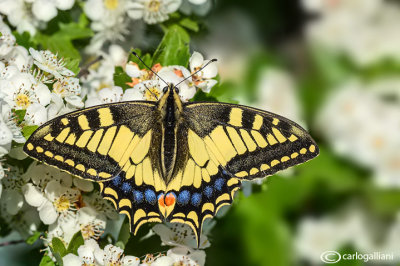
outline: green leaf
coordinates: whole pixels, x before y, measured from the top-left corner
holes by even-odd
[[[37,231],[33,233],[34,234],[29,237],[28,238],[26,241],[27,244],[31,245],[35,243],[39,238],[41,236],[41,232]]]
[[[66,58],[65,61],[65,67],[69,69],[70,70],[75,73],[76,76],[80,71],[80,66],[79,68],[80,60],[78,59],[72,59]]]
[[[39,266],[55,266],[55,264],[51,258],[49,256],[45,255],[44,255],[41,260]]]
[[[26,112],[26,110],[25,109],[21,110],[16,110],[14,109],[13,111],[17,117],[18,121],[18,123],[21,123],[24,119]]]
[[[20,46],[22,46],[28,49],[31,47],[36,47],[34,43],[33,43],[30,35],[28,32],[24,32],[21,34],[16,31],[13,31],[13,35],[14,35],[16,39],[16,43]]]
[[[195,32],[198,32],[199,30],[199,26],[197,22],[189,18],[186,17],[184,18],[178,23],[182,26],[186,28]]]
[[[79,52],[73,45],[72,41],[91,37],[93,35],[93,31],[86,26],[84,22],[80,21],[79,23],[73,22],[65,24],[60,22],[59,26],[59,30],[55,34],[49,35],[43,34],[39,32],[36,34],[34,39],[43,49],[47,49],[56,54],[62,57],[71,59],[71,60],[75,59],[82,60]]]
[[[31,125],[33,126],[24,126],[22,130],[22,133],[25,138],[28,139],[31,134],[39,127],[35,125]]]
[[[78,231],[72,238],[68,246],[66,254],[71,253],[78,255],[77,252],[78,248],[82,245],[84,244],[84,240],[82,236],[81,231]]]
[[[114,68],[116,69],[115,70],[113,78],[114,78],[114,83],[116,86],[120,86],[124,91],[128,88],[130,88],[130,86],[126,84],[129,82],[132,82],[132,80],[126,73],[123,69],[122,67],[118,66]]]
[[[63,243],[59,238],[55,237],[52,240],[52,245],[51,243],[52,248],[55,253],[59,253],[61,256],[62,257],[67,254],[67,249],[66,249],[64,244]]]
[[[128,59],[128,62],[133,62],[137,64],[138,64],[139,68],[142,69],[147,69],[147,68],[136,56],[132,54],[132,50],[133,51],[144,61],[147,66],[152,67],[152,60],[151,55],[147,53],[143,55],[140,49],[132,49]]]
[[[131,235],[130,230],[130,222],[128,218],[129,217],[125,217],[125,219],[121,227],[120,232],[118,238],[118,242],[125,246],[129,240]]]
[[[153,59],[153,65],[159,62],[162,66],[175,65],[179,65],[187,67],[190,56],[189,47],[190,38],[187,32],[181,26],[177,25],[173,25],[168,28],[162,40],[154,54]]]

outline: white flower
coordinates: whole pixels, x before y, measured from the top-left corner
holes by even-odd
[[[123,91],[121,87],[117,86],[113,86],[112,88],[107,88],[101,89],[98,93],[94,92],[90,93],[88,96],[88,98],[85,103],[85,107],[89,107],[102,104],[117,102],[121,101],[123,95]]]
[[[39,188],[29,183],[23,187],[25,199],[30,205],[38,208],[40,219],[46,224],[51,224],[55,222],[60,215],[63,217],[69,216],[74,209],[75,211],[75,204],[78,200],[80,194],[79,190],[67,187],[62,186],[58,181],[54,180],[48,183],[43,191],[39,190]]]
[[[297,253],[297,255],[313,263],[319,264],[321,261],[320,257],[323,252],[331,250],[336,250],[347,244],[353,244],[356,249],[365,252],[371,252],[375,251],[368,233],[369,231],[364,223],[365,219],[366,219],[361,212],[353,209],[340,215],[323,217],[319,219],[311,218],[304,218],[300,223],[295,241],[295,246]]]
[[[78,248],[78,256],[72,254],[68,254],[63,257],[63,264],[66,266],[89,265],[110,265],[133,266],[137,266],[140,262],[139,258],[132,256],[126,256],[123,254],[123,250],[117,247],[110,244],[106,246],[103,251],[100,247],[97,242],[92,239],[86,240],[84,244]]]
[[[365,1],[360,0],[338,1],[304,0],[305,7],[311,11],[320,13],[319,19],[314,20],[307,26],[307,36],[312,45],[317,45],[335,52],[344,52],[357,64],[361,66],[366,66],[387,59],[400,60],[399,46],[400,42],[400,36],[396,30],[400,25],[398,19],[400,12],[400,7],[389,2],[377,0]],[[392,42],[385,42],[389,37]]]
[[[400,86],[400,81],[382,79],[368,85],[357,81],[350,81],[334,91],[319,113],[316,125],[324,137],[328,140],[335,151],[340,154],[349,158],[355,162],[373,170],[375,179],[378,184],[384,186],[391,187],[400,185],[399,180],[400,175],[399,158],[396,151],[400,148],[400,140],[396,134],[400,129],[400,105],[389,105],[383,100],[389,84],[393,91],[397,91]]]
[[[84,104],[79,96],[81,93],[81,87],[79,83],[79,79],[72,77],[60,77],[53,85],[53,92],[63,98],[65,98],[66,102],[78,108],[83,108]]]
[[[0,74],[0,90],[4,95],[4,101],[8,103],[11,108],[18,109],[26,109],[33,103],[37,103],[45,106],[49,103],[51,98],[51,94],[47,86],[40,82],[34,79],[32,75],[28,73],[23,73],[19,71],[16,67],[12,66],[7,66]]]
[[[48,50],[40,51],[38,51],[30,47],[29,51],[32,56],[34,60],[34,64],[42,70],[53,75],[53,76],[57,78],[61,78],[61,76],[69,77],[70,76],[74,76],[75,74],[70,70],[66,68],[63,59],[58,59],[57,56]]]
[[[126,18],[127,3],[130,1],[122,0],[90,0],[85,3],[84,10],[88,17],[92,20],[91,27],[96,33],[95,35],[91,40],[91,44],[85,49],[89,52],[97,51],[101,50],[103,44],[107,41],[115,42],[116,40],[123,41],[124,39],[123,35],[127,34],[129,32],[128,27],[129,26],[128,21]]]
[[[182,1],[180,0],[138,0],[138,1],[130,3],[128,13],[129,16],[134,19],[139,19],[143,18],[144,21],[149,24],[154,24],[162,22],[168,19],[168,14],[175,12],[180,6]]]
[[[172,223],[166,225],[162,224],[158,224],[153,226],[152,230],[161,237],[161,239],[164,245],[187,247],[194,249],[199,248],[204,249],[210,246],[210,243],[205,235],[201,234],[200,239],[200,245],[201,246],[197,247],[197,242],[194,234],[192,230],[189,226],[185,224]]]
[[[31,36],[35,35],[37,28],[44,27],[43,23],[49,21],[56,16],[58,12],[57,9],[64,10],[71,9],[74,4],[75,0],[38,0],[34,1],[28,0],[4,0],[0,2],[0,13],[5,14],[10,24],[16,27],[18,32],[22,33],[25,31],[29,32]]]
[[[136,85],[131,89],[126,90],[122,99],[123,101],[134,100],[138,100],[155,101],[159,99],[162,94],[162,90],[160,87],[160,82],[157,80],[146,80]]]
[[[211,79],[216,77],[218,73],[218,71],[216,63],[215,62],[210,64],[202,70],[195,75],[192,76],[193,81],[197,87],[198,87],[204,91],[204,92],[209,93],[211,89],[217,82],[217,81],[213,79]],[[207,64],[211,60],[204,60],[204,58],[200,53],[196,52],[194,52],[191,57],[189,61],[190,68],[191,72],[191,74],[193,74]]]
[[[17,28],[18,33],[22,33],[26,31],[30,33],[31,36],[34,36],[36,32],[36,28],[39,27],[39,20],[32,13],[31,8],[31,3],[26,2],[23,0],[4,0],[0,2],[0,13],[5,14],[10,24]]]
[[[64,10],[66,10],[71,9],[74,4],[75,0],[34,0],[32,6],[32,11],[36,18],[37,18],[46,22],[50,21],[50,20],[56,16],[58,12],[57,9]]]
[[[58,95],[52,92],[51,97],[51,101],[47,108],[48,120],[49,120],[61,115],[77,110],[77,108],[82,106],[81,102],[82,100],[83,99],[78,96],[68,96],[73,99],[70,100],[71,103],[67,102],[67,104],[64,104],[64,102],[62,98]],[[80,99],[75,99],[75,98],[79,98]]]
[[[176,265],[185,265],[189,266],[189,265],[193,266],[198,265],[203,266],[205,263],[205,259],[206,255],[204,251],[200,250],[194,251],[192,251],[184,247],[177,247],[167,251],[167,255],[166,256],[162,256],[155,260],[151,265],[157,266]]]

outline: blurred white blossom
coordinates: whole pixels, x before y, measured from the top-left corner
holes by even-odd
[[[8,20],[10,24],[16,27],[18,32],[22,33],[25,31],[29,32],[32,37],[36,34],[37,29],[41,29],[45,27],[46,23],[52,19],[57,16],[58,10],[66,10],[71,9],[75,2],[75,0],[38,0],[34,1],[30,0],[4,0],[0,2],[0,13],[6,15]]]
[[[400,129],[400,105],[386,102],[383,91],[387,92],[388,84],[395,91],[400,89],[400,80],[396,79],[381,79],[369,84],[363,83],[357,80],[350,81],[333,91],[326,103],[320,111],[317,119],[316,126],[322,134],[328,141],[336,152],[372,170],[377,184],[387,187],[400,186],[400,159],[397,151],[400,147],[400,140],[397,133]]]
[[[306,9],[311,12],[320,14],[319,18],[312,21],[307,28],[307,35],[312,43],[332,50],[346,53],[355,63],[361,66],[371,65],[385,59],[400,60],[400,35],[397,29],[400,25],[400,21],[398,19],[400,15],[400,7],[388,1],[378,0],[365,1],[361,0],[335,1],[311,0],[303,0],[303,4]]]

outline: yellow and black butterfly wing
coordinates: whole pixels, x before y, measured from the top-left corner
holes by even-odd
[[[153,147],[161,142],[160,127],[157,115],[155,102],[123,102],[98,106],[70,113],[56,118],[39,127],[29,138],[24,147],[24,151],[30,156],[49,165],[54,166],[84,179],[100,182],[103,196],[111,201],[119,211],[128,215],[131,220],[132,231],[136,232],[140,225],[147,221],[161,221],[159,211],[155,197],[158,192],[165,190],[165,185],[160,176],[159,154]]]
[[[181,143],[180,150],[177,154],[177,163],[175,173],[167,187],[167,191],[171,191],[176,194],[176,205],[168,218],[173,222],[181,222],[186,223],[192,227],[197,237],[200,236],[202,224],[206,218],[213,217],[220,207],[231,203],[235,192],[240,186],[241,180],[246,179],[262,178],[289,167],[307,161],[318,155],[318,148],[314,141],[306,131],[294,122],[280,116],[260,110],[244,106],[220,103],[191,103],[184,106],[182,131],[178,135]]]

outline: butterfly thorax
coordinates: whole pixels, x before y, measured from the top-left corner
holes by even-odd
[[[169,179],[170,180],[174,167],[176,159],[177,143],[177,132],[181,119],[182,107],[182,103],[178,94],[175,90],[175,87],[171,84],[170,84],[162,97],[159,101],[158,105],[161,115],[162,132],[161,151],[161,162],[163,175],[162,175],[167,184]]]

